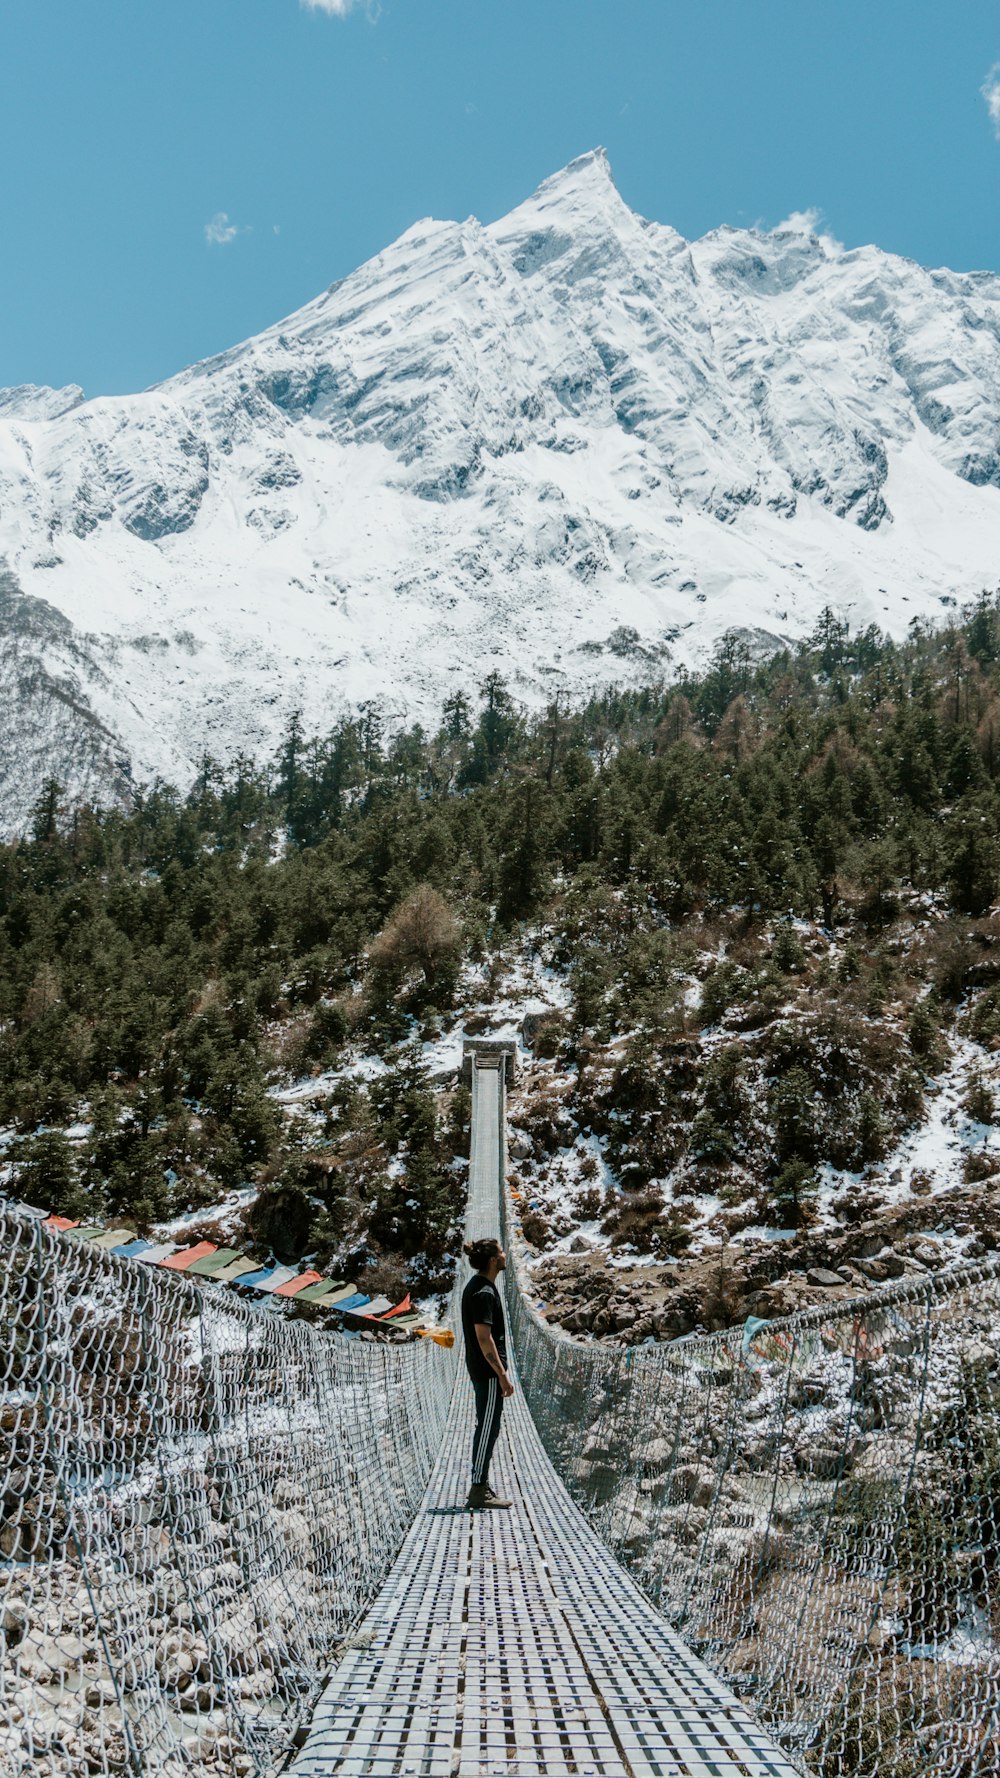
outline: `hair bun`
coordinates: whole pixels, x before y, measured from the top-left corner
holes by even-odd
[[[464,1244],[463,1250],[476,1270],[482,1270],[494,1259],[498,1256],[501,1250],[501,1245],[498,1239],[494,1237],[483,1237]]]

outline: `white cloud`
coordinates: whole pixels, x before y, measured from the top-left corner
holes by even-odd
[[[771,231],[775,233],[796,233],[812,235],[818,234],[822,213],[818,208],[809,208],[801,211],[794,211]]]
[[[303,9],[323,12],[330,16],[344,18],[353,11],[360,9],[364,11],[370,23],[375,23],[380,16],[381,8],[379,0],[299,0]]]
[[[227,213],[220,211],[204,226],[204,234],[207,245],[225,245],[231,243],[240,231],[238,225],[232,223]]]
[[[793,212],[769,232],[774,234],[791,233],[814,237],[818,240],[826,257],[837,257],[843,250],[843,244],[823,227],[823,214],[819,208],[812,207]]]
[[[990,70],[981,89],[981,93],[986,102],[987,108],[993,127],[995,135],[1000,139],[1000,62],[996,62]]]

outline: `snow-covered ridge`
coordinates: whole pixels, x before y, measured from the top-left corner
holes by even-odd
[[[365,699],[380,698],[390,716],[431,717],[454,683],[497,666],[528,701],[661,672],[700,657],[734,624],[766,638],[807,634],[824,604],[895,632],[996,582],[1000,511],[1000,277],[927,270],[869,247],[852,252],[809,232],[719,229],[694,244],[626,207],[600,150],[573,162],[499,223],[421,221],[369,263],[276,327],[138,396],[83,401],[77,389],[0,391],[0,611],[7,738],[1,758],[3,824],[16,824],[46,772],[104,797],[155,773],[184,783],[202,754],[270,749],[293,706],[317,729]]]

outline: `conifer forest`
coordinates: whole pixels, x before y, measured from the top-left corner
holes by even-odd
[[[248,1251],[290,1262],[306,1257],[425,1293],[446,1288],[457,1249],[469,1096],[433,1058],[450,1033],[521,1013],[518,985],[542,992],[525,1030],[535,1060],[510,1105],[525,1230],[556,1312],[575,1331],[623,1338],[662,1337],[800,1303],[806,1272],[835,1256],[865,1267],[863,1231],[880,1226],[917,1267],[935,1264],[935,1229],[973,1255],[996,1245],[993,1062],[1000,1042],[1000,614],[986,594],[959,618],[891,642],[874,629],[854,635],[828,610],[807,645],[762,656],[731,632],[698,676],[526,714],[497,673],[446,700],[436,732],[388,729],[372,706],[314,736],[293,718],[276,759],[204,763],[190,792],[150,783],[119,808],[68,807],[58,782],[45,784],[28,834],[0,848],[0,1113],[7,1192],[76,1218],[124,1220],[144,1233],[181,1216],[194,1231],[222,1215]],[[946,1210],[917,1140],[942,1092],[953,1100],[954,1162]],[[666,1280],[655,1299],[615,1295],[591,1267],[608,1248]]]

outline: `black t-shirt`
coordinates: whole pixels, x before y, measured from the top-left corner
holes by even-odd
[[[462,1321],[467,1369],[473,1381],[488,1381],[495,1373],[482,1353],[475,1330],[476,1324],[484,1324],[490,1327],[500,1357],[505,1366],[507,1360],[504,1316],[500,1296],[494,1285],[483,1274],[477,1273],[468,1282],[462,1294]]]

